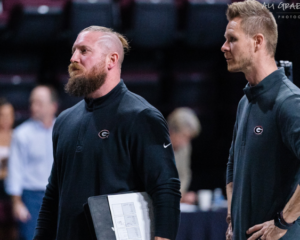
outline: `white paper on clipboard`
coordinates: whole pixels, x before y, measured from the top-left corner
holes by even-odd
[[[108,200],[113,222],[116,238],[118,240],[154,240],[154,217],[153,212],[152,201],[148,194],[144,192],[140,192],[138,193],[132,193],[116,195],[109,195]]]

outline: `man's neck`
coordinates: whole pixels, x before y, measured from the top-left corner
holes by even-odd
[[[48,117],[50,118],[46,118],[42,120],[40,120],[44,127],[47,128],[47,129],[52,127],[53,125],[54,117]]]
[[[247,80],[251,86],[255,86],[258,84],[265,78],[273,72],[277,70],[278,69],[276,63],[274,59],[264,63],[259,63],[254,66],[253,67],[253,68],[246,72],[244,72],[245,76]]]
[[[11,128],[1,128],[0,126],[0,133],[7,134],[11,134],[12,130]]]
[[[113,78],[107,78],[102,86],[98,89],[86,97],[94,99],[99,98],[106,95],[107,94],[114,88],[118,85],[120,81],[120,77],[117,77]]]

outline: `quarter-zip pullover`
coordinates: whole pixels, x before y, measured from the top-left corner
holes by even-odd
[[[119,193],[131,191],[147,191],[152,198],[154,206],[156,236],[175,239],[179,222],[180,185],[174,159],[174,154],[171,145],[167,146],[170,142],[167,124],[161,113],[141,97],[129,92],[122,80],[109,94],[97,99],[85,99],[73,107],[63,112],[58,118],[54,127],[53,134],[54,163],[37,224],[35,239],[78,240],[90,240],[87,224],[83,211],[83,204],[87,202],[88,197],[105,194]]]
[[[227,183],[233,182],[233,192],[231,210],[233,231],[235,240],[246,240],[249,236],[245,233],[250,227],[273,219],[276,213],[282,210],[291,197],[299,183],[300,175],[300,91],[285,75],[283,69],[279,69],[268,76],[257,85],[252,88],[248,83],[244,90],[245,94],[238,105],[237,115],[227,169]],[[291,239],[299,239],[300,236],[288,238]],[[297,223],[294,228],[300,227]]]

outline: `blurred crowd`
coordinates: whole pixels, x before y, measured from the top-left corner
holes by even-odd
[[[4,185],[4,180],[7,175],[7,165],[9,154],[9,149],[11,141],[14,122],[14,111],[13,107],[10,103],[3,99],[1,99],[0,102],[0,239],[14,239],[16,231],[14,231],[14,220],[12,216],[12,208],[10,199],[5,190]]]
[[[0,158],[1,188],[0,211],[0,239],[7,240],[16,239],[18,235],[20,240],[31,240],[33,236],[47,181],[53,163],[52,146],[52,131],[55,120],[55,114],[57,110],[57,93],[52,87],[46,86],[37,86],[31,93],[29,101],[31,117],[13,130],[14,120],[14,110],[12,105],[5,100],[1,100],[0,105]]]

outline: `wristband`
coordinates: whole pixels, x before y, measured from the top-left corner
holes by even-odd
[[[288,223],[284,220],[283,216],[283,212],[281,211],[282,212],[278,212],[275,217],[274,220],[274,222],[275,226],[281,229],[287,230],[291,228],[294,225],[295,221],[292,223]]]

